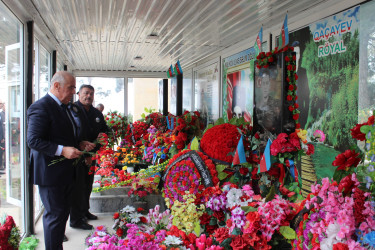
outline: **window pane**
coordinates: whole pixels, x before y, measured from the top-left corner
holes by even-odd
[[[23,230],[22,193],[23,177],[22,165],[23,161],[22,148],[23,140],[22,136],[23,112],[23,46],[22,35],[23,26],[15,16],[0,1],[0,104],[0,165],[0,214],[5,213],[12,216],[23,233]]]
[[[117,111],[123,114],[124,112],[124,78],[113,78],[91,77],[77,77],[76,80],[77,93],[81,85],[86,84],[91,85],[95,88],[95,93],[93,107],[100,103],[104,105],[104,114],[110,111]],[[76,100],[78,100],[78,96],[76,96]]]
[[[40,65],[39,80],[39,90],[40,90],[39,94],[39,98],[43,97],[48,91],[49,87],[50,77],[50,54],[40,43],[39,48],[39,61]]]
[[[148,109],[152,108],[155,112],[159,112],[159,81],[162,79],[156,78],[129,78],[128,81],[128,113],[132,115],[134,121],[141,119],[141,114],[145,113],[144,108],[148,108]]]

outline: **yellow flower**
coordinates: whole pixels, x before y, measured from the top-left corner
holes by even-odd
[[[123,166],[122,170],[125,170],[123,171],[127,170],[127,166]]]
[[[303,143],[307,143],[307,130],[300,129],[296,129],[297,134],[300,139],[301,139]]]

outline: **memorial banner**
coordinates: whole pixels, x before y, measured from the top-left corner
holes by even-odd
[[[253,47],[243,51],[229,57],[223,59],[223,87],[222,91],[223,95],[223,117],[226,122],[235,117],[239,118],[244,117],[245,121],[252,122],[253,113],[254,87],[254,80],[251,76],[250,67],[250,61],[255,59],[255,50]]]

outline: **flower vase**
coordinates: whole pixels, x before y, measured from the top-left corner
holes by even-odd
[[[148,205],[147,201],[135,201],[134,200],[133,205],[136,210],[138,210],[138,208],[142,208],[143,209],[142,213],[144,213],[148,211]]]
[[[134,167],[129,167],[128,165],[127,169],[127,173],[133,173],[134,171]]]

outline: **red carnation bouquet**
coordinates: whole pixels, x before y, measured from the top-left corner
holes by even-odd
[[[110,146],[113,147],[124,135],[125,131],[128,121],[127,117],[116,111],[109,111],[105,117],[106,122],[108,126],[111,130],[113,132],[108,134],[108,138]]]
[[[125,134],[125,138],[127,142],[133,145],[142,144],[141,142],[138,143],[139,140],[140,142],[142,138],[148,134],[147,130],[149,126],[147,123],[141,121],[137,121],[133,123],[128,125]]]
[[[241,135],[236,125],[225,123],[223,124],[214,126],[206,131],[203,136],[200,143],[201,150],[210,157],[215,159],[229,163],[233,163],[233,154],[235,151],[241,136]]]
[[[174,127],[173,130],[172,134],[174,135],[173,139],[176,146],[177,150],[181,150],[182,149],[196,136],[200,134],[200,126],[199,119],[200,115],[198,111],[193,112],[185,111],[183,115],[177,118],[177,122]]]
[[[18,248],[20,241],[20,232],[17,226],[16,226],[12,216],[4,216],[0,221],[0,249],[5,250],[9,250],[18,249]]]

